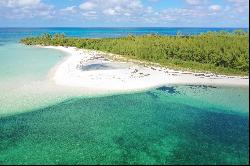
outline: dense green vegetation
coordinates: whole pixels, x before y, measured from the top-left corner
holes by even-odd
[[[238,30],[232,33],[221,31],[223,32],[210,32],[198,35],[194,35],[186,36],[179,34],[175,36],[161,36],[152,34],[143,36],[134,36],[130,35],[126,37],[118,38],[91,39],[81,38],[71,38],[67,37],[63,34],[56,34],[52,37],[49,33],[39,37],[25,38],[20,41],[23,43],[29,45],[41,45],[72,46],[80,48],[99,50],[122,55],[127,58],[137,59],[146,61],[159,63],[164,66],[202,71],[209,71],[217,73],[226,74],[248,75],[249,71],[249,33]]]

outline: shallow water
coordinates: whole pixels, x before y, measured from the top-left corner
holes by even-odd
[[[170,28],[154,28],[150,29],[144,28],[92,29],[70,28],[14,29],[0,29],[0,164],[185,164],[249,164],[249,142],[249,100],[249,88],[219,87],[198,85],[176,86],[166,86],[138,93],[91,97],[86,93],[82,93],[79,89],[56,86],[48,78],[48,74],[55,65],[65,57],[63,53],[56,50],[36,48],[19,44],[18,40],[22,37],[38,35],[47,32],[66,32],[66,35],[86,37],[119,37],[129,33],[137,35],[156,32],[166,35],[174,35],[179,29],[184,33],[195,34],[210,30],[220,30],[222,29]],[[101,66],[90,66],[90,70],[94,68]],[[230,31],[234,29],[224,29]]]
[[[64,54],[55,50],[39,48],[34,47],[26,46],[16,43],[10,43],[3,46],[0,46],[0,56],[1,60],[0,64],[0,72],[1,80],[12,79],[12,80],[20,78],[26,78],[34,80],[40,79],[44,79],[47,75],[49,70],[50,69],[63,58]]]
[[[62,93],[60,88],[55,87],[48,79],[48,74],[53,67],[61,60],[62,60],[65,55],[61,52],[55,50],[38,48],[25,46],[14,42],[11,42],[3,46],[0,46],[0,112],[0,116],[4,114],[11,114],[25,111],[41,107],[58,100],[58,95],[54,93]]]
[[[95,98],[74,98],[52,106],[32,112],[8,117],[0,118],[0,136],[1,140],[0,149],[0,163],[11,164],[106,164],[247,164],[249,161],[248,155],[249,145],[249,130],[248,103],[244,102],[241,108],[237,108],[237,105],[231,97],[222,96],[221,92],[230,93],[234,93],[228,88],[219,88],[211,94],[221,96],[225,100],[233,102],[235,108],[228,109],[222,104],[210,103],[204,100],[198,98],[192,97],[190,91],[194,91],[187,86],[168,87],[174,88],[177,92],[165,91],[164,89],[152,90],[141,93],[111,96]],[[241,95],[241,100],[245,97],[247,89],[238,89],[237,95]],[[197,87],[194,89],[205,93],[204,89]],[[184,94],[179,89],[186,89]]]

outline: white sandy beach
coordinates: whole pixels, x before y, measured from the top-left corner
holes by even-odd
[[[230,76],[201,73],[197,73],[181,71],[177,71],[166,68],[151,66],[140,65],[136,63],[115,61],[106,58],[105,53],[97,51],[79,49],[71,47],[50,46],[45,47],[46,48],[61,50],[69,54],[63,62],[56,66],[56,67],[51,74],[50,77],[57,85],[75,87],[79,87],[89,89],[93,91],[122,91],[141,90],[164,85],[172,85],[185,84],[192,85],[194,84],[209,85],[244,86],[249,86],[249,77]]]

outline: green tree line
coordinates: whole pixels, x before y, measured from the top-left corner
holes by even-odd
[[[20,41],[23,43],[29,45],[40,45],[67,46],[71,46],[79,48],[91,49],[103,51],[121,55],[125,57],[135,59],[158,63],[164,66],[203,71],[209,71],[217,73],[226,74],[248,75],[249,71],[249,33],[239,30],[232,32],[209,32],[196,35],[183,35],[179,33],[175,36],[162,36],[153,34],[141,36],[128,35],[127,37],[115,38],[90,39],[84,38],[77,38],[67,37],[63,34],[56,34],[52,37],[49,33],[38,37],[25,38]]]

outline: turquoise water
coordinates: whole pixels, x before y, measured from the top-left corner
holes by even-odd
[[[52,106],[32,112],[19,115],[1,118],[0,123],[0,136],[1,140],[0,149],[0,163],[11,164],[246,164],[250,161],[248,157],[249,141],[249,121],[247,103],[242,103],[244,106],[241,114],[236,109],[227,109],[219,104],[210,103],[205,101],[193,98],[187,92],[190,91],[190,87],[183,86],[181,87],[168,87],[176,92],[157,90],[153,90],[134,94],[118,95],[96,98],[73,98]],[[227,91],[228,95],[231,88],[218,88],[212,95],[224,96],[220,92]],[[241,100],[246,97],[246,89],[238,89],[238,93],[230,95],[242,95]],[[195,89],[208,94],[210,89],[205,90],[197,87]],[[230,102],[235,102],[229,97],[225,98]],[[186,89],[186,92],[179,91],[181,89]]]
[[[23,77],[33,77],[33,79],[45,77],[48,73],[48,69],[52,68],[55,64],[62,60],[63,54],[55,50],[45,49],[32,47],[28,47],[20,44],[14,43],[10,43],[6,45],[1,47],[0,48],[1,55],[0,56],[1,60],[0,71],[1,78],[6,79],[15,79],[20,76]]]
[[[94,28],[65,28],[7,29],[0,28],[0,164],[249,164],[249,158],[249,100],[249,87],[222,87],[189,85],[183,86],[170,85],[136,93],[95,96],[91,96],[76,89],[56,86],[48,79],[48,75],[52,68],[66,56],[61,52],[49,49],[44,49],[21,45],[18,42],[21,37],[37,35],[47,32],[53,33],[58,32],[65,32],[70,36],[93,37],[119,37],[130,33],[138,35],[148,33],[158,33],[166,35],[172,35],[179,31],[190,34],[195,34],[210,30],[225,30],[230,31],[234,29],[198,28]]]
[[[69,94],[54,85],[48,79],[48,75],[52,68],[60,61],[66,56],[61,52],[55,50],[38,48],[32,47],[28,47],[12,41],[7,44],[0,46],[0,115],[7,115],[21,112],[32,111],[32,109],[46,106],[62,100]]]

